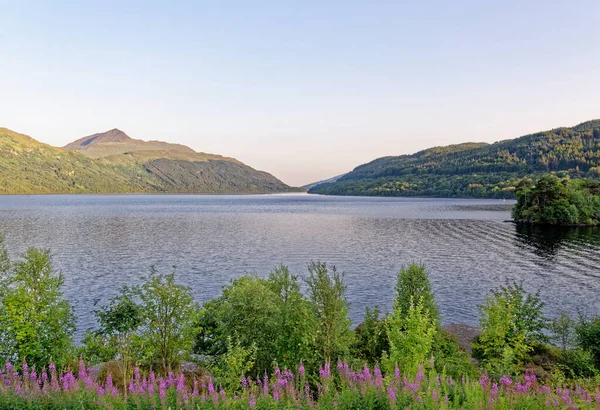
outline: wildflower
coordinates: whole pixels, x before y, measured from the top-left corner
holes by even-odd
[[[390,401],[392,405],[394,405],[396,400],[396,395],[392,386],[388,386],[387,390]]]
[[[162,400],[163,399],[166,397],[166,393],[167,385],[166,381],[161,378],[160,380],[159,387],[159,396]]]
[[[128,387],[128,391],[131,393],[133,393],[135,389],[134,382],[132,381],[131,380]]]
[[[491,392],[491,396],[493,397],[497,397],[498,395],[498,384],[494,382],[492,385]]]
[[[255,397],[253,392],[252,391],[250,397],[249,406],[250,408],[254,408],[256,406],[256,402]]]
[[[416,376],[416,380],[420,382],[421,381],[424,379],[424,374],[422,370],[420,368]]]
[[[298,373],[300,377],[304,377],[305,375],[305,368],[302,361],[301,361],[298,369]]]
[[[208,386],[208,390],[209,394],[213,394],[215,392],[214,385],[213,385],[212,381],[213,380],[209,381]]]
[[[365,381],[366,380],[371,380],[372,378],[372,376],[369,367],[365,365],[364,368],[363,373]]]
[[[501,377],[499,381],[501,385],[508,386],[512,385],[512,380],[507,376],[503,376],[505,377]]]
[[[178,378],[178,380],[176,388],[177,392],[181,393],[182,392],[183,392],[185,387],[184,384],[184,376],[182,372]]]
[[[140,371],[139,367],[136,366],[134,369],[134,379],[137,381],[139,381],[141,376],[140,375]]]
[[[244,390],[247,389],[248,385],[247,379],[243,376],[241,378],[241,383]]]
[[[487,388],[489,385],[490,380],[487,374],[484,374],[480,377],[479,382],[479,383],[482,389],[487,389]]]
[[[395,379],[399,379],[400,377],[400,370],[397,364],[396,363],[394,375]]]
[[[518,392],[525,393],[529,390],[528,389],[527,385],[519,383],[516,383],[515,385],[517,393]]]

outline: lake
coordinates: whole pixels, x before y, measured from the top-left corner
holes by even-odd
[[[64,274],[66,296],[73,304],[78,320],[78,334],[94,325],[93,310],[117,292],[122,285],[137,284],[153,265],[166,274],[176,265],[177,281],[191,287],[198,302],[219,296],[222,287],[241,275],[251,272],[264,277],[278,264],[287,264],[296,275],[305,276],[307,263],[314,260],[333,264],[346,274],[351,317],[355,324],[361,322],[366,306],[378,305],[388,311],[393,303],[396,274],[405,263],[420,262],[427,264],[438,305],[444,322],[478,325],[477,305],[483,302],[490,289],[510,280],[522,281],[528,291],[540,290],[547,315],[553,316],[564,310],[573,315],[579,310],[589,314],[600,314],[600,231],[596,228],[577,228],[561,229],[520,227],[508,222],[512,202],[495,200],[351,197],[331,197],[302,194],[243,196],[129,195],[0,196],[0,231],[4,232],[10,255],[15,257],[30,246],[51,248],[56,268]]]

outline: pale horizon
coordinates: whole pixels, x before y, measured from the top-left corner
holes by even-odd
[[[357,166],[383,156],[409,154],[429,147],[466,142],[493,142],[600,118],[600,56],[598,52],[600,3],[593,1],[557,2],[468,2],[401,5],[382,2],[308,2],[298,5],[282,2],[265,2],[258,6],[240,2],[167,6],[144,2],[124,4],[109,1],[95,6],[66,1],[55,5],[33,1],[0,5],[4,26],[0,41],[4,64],[0,70],[0,126],[25,134],[50,145],[63,146],[81,137],[118,127],[132,138],[185,144],[198,151],[233,157],[253,167],[270,173],[290,185],[299,186],[348,172]]]

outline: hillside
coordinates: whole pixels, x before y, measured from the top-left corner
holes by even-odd
[[[346,174],[341,174],[327,179],[311,183],[301,186],[302,189],[304,189],[308,190],[318,185],[325,183],[330,183],[335,182],[345,175]]]
[[[68,150],[77,150],[89,157],[94,158],[99,158],[117,154],[138,151],[173,151],[192,154],[196,152],[187,146],[178,144],[174,144],[158,141],[145,141],[131,138],[121,130],[115,128],[106,132],[98,133],[82,138],[64,146],[63,149]]]
[[[154,141],[148,142],[132,139],[120,130],[114,130],[84,138],[66,146],[72,150],[53,147],[39,142],[31,137],[0,127],[0,194],[99,193],[260,193],[287,192],[297,190],[286,185],[270,174],[249,167],[234,159],[211,154],[197,153],[185,146]]]
[[[357,167],[334,183],[324,183],[310,189],[308,193],[339,195],[414,196],[515,198],[515,187],[519,179],[525,176],[533,177],[550,172],[568,175],[574,178],[583,177],[600,179],[600,120],[594,120],[569,128],[558,128],[492,144],[482,143],[468,143],[428,149],[409,155],[384,157]]]

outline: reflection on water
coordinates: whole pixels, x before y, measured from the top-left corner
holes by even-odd
[[[326,197],[309,195],[229,196],[65,196],[0,197],[0,231],[5,232],[10,253],[13,257],[30,246],[51,248],[56,266],[64,273],[66,295],[74,305],[80,330],[93,326],[94,302],[100,297],[102,304],[123,285],[136,284],[152,265],[165,272],[177,265],[177,280],[191,288],[199,302],[215,297],[230,280],[250,271],[265,277],[274,266],[285,262],[296,275],[305,276],[307,262],[318,260],[334,264],[346,274],[351,318],[355,323],[361,321],[365,307],[377,304],[389,310],[393,303],[396,274],[403,264],[423,261],[429,269],[433,288],[444,321],[476,325],[478,320],[477,305],[483,302],[490,289],[508,280],[521,280],[528,290],[540,290],[548,315],[555,315],[562,310],[574,313],[579,309],[595,314],[600,313],[600,236],[597,229],[560,229],[520,226],[505,222],[510,216],[510,202],[486,200]]]
[[[516,240],[525,245],[532,247],[534,253],[540,257],[549,260],[555,257],[560,250],[564,248],[572,248],[579,245],[588,246],[600,246],[600,227],[568,227],[544,226],[525,224],[516,224]]]

